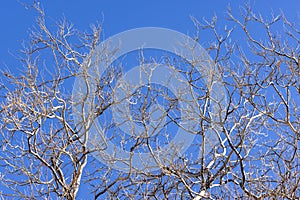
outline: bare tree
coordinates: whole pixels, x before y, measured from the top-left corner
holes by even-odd
[[[147,51],[142,49],[137,53],[140,69],[127,72],[121,59],[114,61],[119,48],[108,43],[103,44],[101,38],[101,25],[92,26],[92,33],[81,33],[65,20],[57,23],[57,32],[48,29],[44,12],[38,4],[32,5],[39,13],[36,26],[31,33],[31,40],[23,51],[21,73],[3,71],[1,90],[1,120],[0,187],[4,188],[1,194],[2,198],[12,197],[19,199],[55,199],[60,198],[75,199],[82,187],[89,198],[99,199],[281,199],[298,199],[300,195],[299,137],[300,123],[300,62],[299,58],[300,32],[296,25],[285,18],[284,14],[272,16],[269,20],[252,12],[248,6],[241,10],[240,16],[236,16],[228,9],[228,24],[222,32],[218,32],[216,15],[211,21],[193,19],[197,33],[208,30],[213,37],[206,49],[213,59],[201,54],[187,41],[182,45],[191,56],[190,60],[166,53],[158,58],[146,56]],[[172,143],[176,137],[176,130],[183,130],[193,138],[188,147],[183,143]],[[161,73],[162,65],[170,69],[164,83],[175,90],[169,89],[158,83],[150,83]],[[266,37],[258,39],[249,27],[254,24],[261,27]],[[138,86],[127,80],[135,75],[143,78],[143,82]],[[242,36],[246,42],[233,42],[235,31]],[[198,70],[197,65],[211,65],[210,70]],[[126,158],[119,156],[121,151],[128,153]],[[99,72],[97,66],[105,65],[105,69]],[[198,36],[194,40],[202,42]],[[111,149],[111,142],[116,145]],[[77,87],[71,88],[74,82]]]

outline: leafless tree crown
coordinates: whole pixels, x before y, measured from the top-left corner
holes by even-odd
[[[221,32],[217,24],[217,15],[210,21],[193,19],[197,33],[195,39],[199,42],[206,42],[206,50],[212,57],[212,62],[219,72],[226,96],[223,102],[214,98],[209,88],[201,82],[202,76],[195,68],[195,63],[187,63],[183,60],[165,56],[163,60],[165,65],[176,66],[174,70],[182,75],[190,88],[194,91],[192,100],[197,106],[188,120],[196,120],[200,124],[195,128],[195,139],[187,151],[180,156],[175,148],[172,155],[176,160],[167,155],[164,159],[151,152],[175,137],[172,131],[183,118],[179,113],[183,108],[178,103],[184,95],[184,90],[176,97],[163,88],[152,86],[137,89],[134,94],[128,92],[125,99],[131,102],[131,114],[140,127],[147,127],[149,115],[149,107],[157,103],[158,99],[162,100],[165,111],[163,125],[155,122],[151,130],[145,130],[142,135],[136,136],[134,130],[127,136],[117,128],[122,124],[115,124],[108,120],[109,116],[108,110],[117,103],[113,95],[117,82],[124,73],[121,62],[112,64],[101,76],[95,71],[93,81],[95,82],[94,103],[88,102],[89,98],[86,94],[90,79],[90,66],[102,62],[109,63],[117,48],[113,51],[96,51],[101,41],[101,25],[92,26],[92,33],[82,33],[75,29],[73,25],[64,19],[56,23],[57,27],[56,32],[47,26],[45,13],[37,3],[33,6],[39,13],[36,26],[31,33],[31,39],[22,52],[22,67],[20,72],[5,70],[2,74],[1,99],[0,188],[4,188],[0,194],[1,198],[32,199],[75,199],[82,188],[90,198],[101,199],[295,199],[300,198],[300,162],[299,158],[300,104],[300,25],[290,21],[283,14],[267,17],[253,13],[250,7],[242,8],[239,16],[235,16],[229,8],[227,15],[228,24]],[[133,155],[149,151],[160,168],[156,170],[135,170],[130,159],[122,161],[130,169],[126,172],[118,171],[95,158],[94,154],[107,150],[108,141],[117,143]],[[110,134],[91,148],[89,144],[89,132],[92,122],[100,118],[101,125]],[[85,86],[81,96],[72,97],[72,85],[79,76],[84,82]],[[213,147],[206,148],[211,138],[205,132],[211,126],[213,117],[217,118],[217,128],[214,132],[215,143]],[[160,60],[149,58],[141,51],[139,60],[140,64],[156,66]],[[211,41],[201,41],[201,34],[204,30],[212,34]],[[222,107],[222,112],[215,114],[211,113],[211,104]],[[259,39],[253,31],[253,26],[260,27],[263,36]],[[74,120],[74,112],[78,115],[80,120]],[[157,128],[163,128],[159,133],[155,132]],[[98,60],[93,58],[96,53]],[[241,40],[235,41],[238,36]]]

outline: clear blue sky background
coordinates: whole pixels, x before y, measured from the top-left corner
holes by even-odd
[[[75,27],[81,30],[88,30],[91,23],[102,21],[104,15],[104,28],[105,38],[122,31],[133,28],[147,26],[155,26],[168,28],[193,35],[194,31],[193,24],[189,16],[193,16],[199,19],[203,18],[210,19],[216,13],[221,18],[225,15],[228,3],[230,4],[234,11],[238,11],[238,7],[244,4],[244,1],[200,0],[191,0],[187,1],[179,0],[151,0],[146,1],[138,0],[129,0],[125,1],[119,0],[88,0],[84,1],[64,0],[54,0],[46,1],[40,0],[49,19],[61,19],[63,15],[70,21],[74,23]],[[20,2],[30,3],[32,0],[2,0],[0,8],[0,25],[1,29],[0,36],[0,68],[3,69],[4,64],[9,67],[13,67],[19,64],[10,52],[17,53],[22,46],[22,41],[28,39],[29,30],[34,24],[37,13],[31,9],[26,9]],[[291,20],[299,21],[300,5],[300,0],[294,0],[283,1],[279,0],[268,0],[258,1],[250,1],[255,10],[260,12],[264,15],[268,15],[272,13],[279,13],[281,9]]]
[[[193,35],[195,31],[193,23],[190,18],[191,15],[200,20],[203,18],[211,19],[215,13],[220,18],[220,27],[226,23],[225,19],[227,7],[229,3],[236,14],[240,6],[244,5],[244,1],[232,0],[228,1],[216,0],[147,0],[88,0],[84,1],[74,0],[41,0],[44,9],[49,20],[58,20],[64,17],[74,24],[75,27],[80,30],[88,30],[91,24],[104,20],[104,36],[105,38],[126,30],[139,27],[153,26],[169,28],[186,34]],[[29,3],[33,1],[25,0],[2,0],[0,8],[0,70],[8,67],[13,71],[20,63],[12,54],[17,54],[22,47],[22,41],[28,40],[29,30],[35,23],[35,19],[38,14],[32,9],[26,9],[19,1]],[[270,16],[272,12],[277,14],[283,11],[290,20],[295,22],[299,22],[300,16],[300,0],[289,0],[285,1],[279,0],[258,0],[250,2],[254,10],[261,13],[265,16]],[[209,40],[210,42],[211,38],[205,38],[201,41]],[[83,189],[79,193],[84,194]],[[258,27],[257,30],[252,30],[259,32]]]

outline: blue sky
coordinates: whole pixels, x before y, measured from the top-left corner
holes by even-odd
[[[243,1],[229,1],[213,0],[209,1],[197,0],[191,0],[187,1],[179,0],[153,0],[149,1],[133,0],[128,1],[114,0],[107,1],[103,0],[73,1],[75,0],[53,0],[49,1],[41,1],[49,20],[55,20],[60,19],[64,16],[75,25],[78,30],[88,30],[91,23],[104,21],[104,36],[108,37],[125,30],[139,27],[150,26],[155,26],[169,28],[183,33],[192,35],[195,30],[192,22],[189,16],[193,16],[199,19],[203,18],[210,19],[216,13],[219,17],[221,23],[225,21],[221,19],[226,15],[227,6],[230,4],[234,11],[238,11],[238,7],[244,4]],[[11,68],[19,64],[11,54],[19,51],[22,47],[22,41],[28,40],[29,29],[34,25],[37,13],[31,9],[27,9],[20,2],[29,3],[33,1],[23,0],[4,0],[0,8],[0,25],[1,29],[0,36],[0,64],[2,70],[4,64]],[[291,20],[296,20],[299,15],[300,7],[300,2],[297,0],[284,1],[276,0],[266,0],[262,1],[251,1],[250,4],[253,5],[254,10],[258,11],[267,16],[273,12],[278,13],[282,9]]]
[[[236,1],[232,0],[228,1],[214,0],[191,0],[187,1],[179,0],[151,0],[146,1],[138,0],[130,0],[124,1],[118,0],[88,0],[84,1],[64,0],[57,0],[45,1],[41,1],[48,20],[58,20],[64,17],[69,21],[73,23],[76,29],[84,31],[89,30],[91,24],[103,21],[104,38],[106,38],[123,31],[130,29],[149,26],[169,28],[189,35],[195,34],[195,29],[191,17],[192,16],[201,21],[202,18],[211,19],[215,13],[219,18],[220,28],[227,23],[224,17],[226,16],[227,6],[230,5],[235,13],[238,13],[239,6],[243,6],[244,1]],[[22,47],[22,42],[28,40],[29,30],[34,25],[37,14],[33,9],[29,9],[19,2],[23,1],[27,3],[33,2],[27,0],[3,0],[0,9],[0,25],[1,29],[0,36],[0,69],[9,68],[13,71],[20,64],[12,54],[17,54]],[[261,12],[263,16],[269,16],[273,13],[277,14],[282,10],[290,20],[297,22],[300,18],[300,0],[283,1],[277,0],[268,0],[258,1],[250,1],[254,11]],[[202,38],[202,41],[211,41],[211,38]],[[258,28],[253,27],[255,32],[259,33]]]

